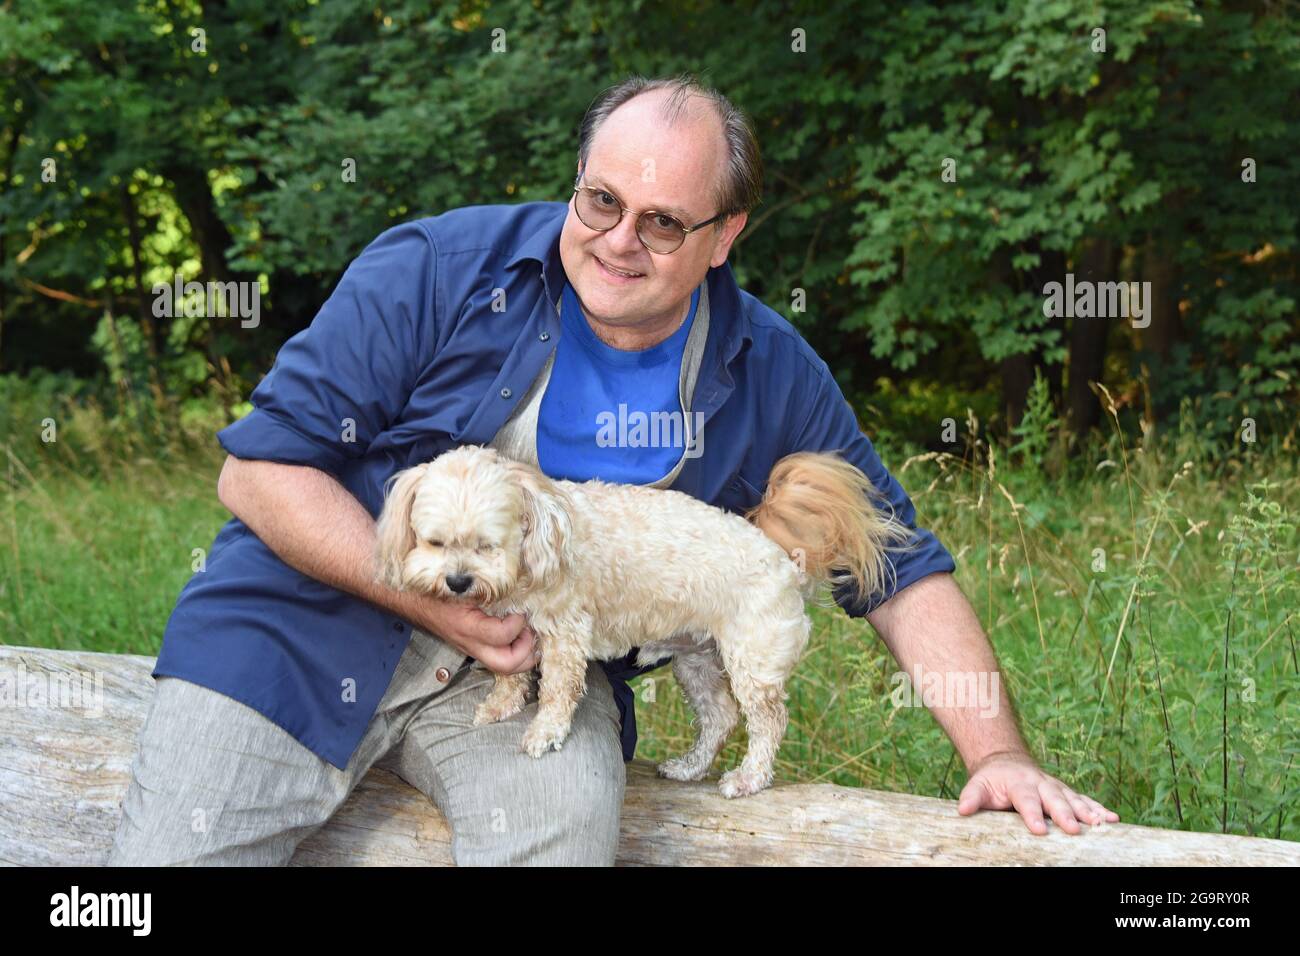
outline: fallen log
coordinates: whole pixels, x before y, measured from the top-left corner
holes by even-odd
[[[1052,826],[1047,836],[1033,837],[1015,814],[987,812],[960,818],[954,801],[822,784],[781,784],[757,796],[727,801],[717,793],[714,782],[688,784],[658,779],[649,763],[635,760],[629,767],[618,862],[622,865],[1211,865],[1300,866],[1300,843],[1112,824],[1071,836]],[[112,845],[136,740],[153,692],[151,657],[0,646],[0,865],[102,865]],[[426,866],[450,864],[450,830],[432,802],[392,773],[374,768],[329,823],[301,844],[290,865]]]

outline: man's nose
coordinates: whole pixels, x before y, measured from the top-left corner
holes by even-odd
[[[630,254],[634,255],[643,247],[636,230],[637,217],[629,213],[625,213],[619,223],[611,229],[606,231],[605,238],[610,247],[611,251],[616,251],[625,255]]]
[[[473,582],[472,576],[466,574],[458,573],[456,574],[447,575],[446,580],[447,587],[454,593],[459,594],[463,593],[470,587]]]

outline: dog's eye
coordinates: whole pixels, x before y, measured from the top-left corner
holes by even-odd
[[[442,548],[445,544],[440,540],[429,540],[429,545],[436,548]]]

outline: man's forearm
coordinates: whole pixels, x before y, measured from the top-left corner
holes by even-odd
[[[263,541],[280,559],[303,574],[368,601],[410,620],[411,597],[375,581],[375,521],[360,503],[333,476],[312,467],[228,458],[219,480],[218,493],[223,503]]]
[[[910,680],[915,673],[942,675],[942,699],[929,707],[970,770],[994,753],[1029,753],[1018,730],[993,651],[972,608],[950,573],[939,573],[918,580],[866,615]],[[991,716],[983,703],[966,695],[965,706],[945,706],[948,688],[958,681],[963,682],[962,690],[985,685],[995,692],[996,710]],[[921,695],[925,687],[914,687],[914,693]]]

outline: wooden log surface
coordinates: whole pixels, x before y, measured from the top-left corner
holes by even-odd
[[[781,784],[756,796],[727,801],[717,793],[714,782],[680,783],[657,778],[649,762],[630,763],[618,859],[621,865],[1252,865],[1300,865],[1300,844],[1276,840],[1166,830],[1122,824],[1103,825],[1072,837],[1050,824],[1047,836],[1034,837],[1014,813],[984,812],[964,818],[957,815],[955,801],[823,784]],[[0,865],[100,865],[105,861],[118,821],[136,740],[153,692],[151,657],[0,646],[0,696]],[[450,866],[450,830],[432,802],[392,773],[374,768],[326,826],[301,844],[290,865]],[[59,698],[71,687],[86,688],[86,695]]]

